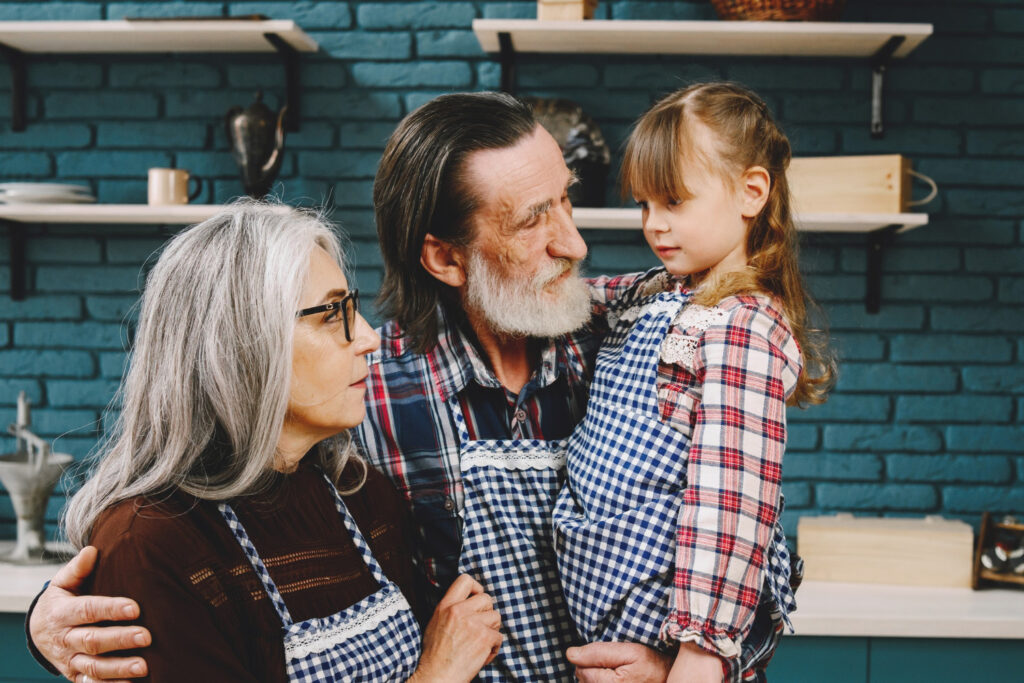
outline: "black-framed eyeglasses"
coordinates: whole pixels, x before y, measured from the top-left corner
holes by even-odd
[[[356,319],[356,315],[359,309],[358,289],[353,289],[339,300],[309,308],[299,310],[296,314],[296,318],[327,312],[323,322],[334,322],[341,314],[344,325],[345,338],[348,342],[352,342],[354,338]]]

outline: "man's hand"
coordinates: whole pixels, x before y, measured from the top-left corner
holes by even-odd
[[[95,680],[111,680],[118,681],[145,676],[147,672],[146,662],[141,657],[98,657],[102,653],[146,647],[151,643],[150,632],[140,626],[89,626],[97,622],[133,620],[139,616],[139,605],[131,599],[94,596],[79,596],[77,591],[94,568],[97,556],[96,548],[87,545],[72,560],[58,571],[38,600],[30,618],[29,629],[31,638],[39,652],[67,678],[78,683],[89,683]]]
[[[648,647],[634,643],[610,642],[596,642],[579,647],[569,648],[566,653],[569,662],[576,666],[576,678],[582,683],[616,683],[620,682],[641,683],[663,683],[667,680],[673,661],[671,656],[663,655]]]

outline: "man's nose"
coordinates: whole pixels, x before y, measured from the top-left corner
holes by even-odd
[[[548,253],[553,258],[568,258],[578,262],[587,256],[587,247],[572,218],[571,207],[565,208],[560,207],[557,211],[558,220],[556,222],[555,232],[548,245]]]

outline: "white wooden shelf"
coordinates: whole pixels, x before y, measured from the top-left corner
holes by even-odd
[[[289,132],[298,130],[299,85],[298,52],[317,52],[319,44],[291,20],[255,20],[247,18],[225,19],[147,19],[79,21],[0,21],[0,55],[6,59],[12,71],[12,131],[22,131],[26,125],[26,55],[43,54],[197,53],[278,53],[283,60],[286,73]]]
[[[278,49],[265,38],[265,34],[276,35],[298,52],[316,52],[319,45],[292,20],[226,20],[110,20],[80,21],[0,21],[0,43],[25,53],[50,54],[191,52],[196,53],[240,52],[274,52]]]
[[[192,204],[161,206],[140,204],[0,204],[0,220],[12,221],[22,223],[123,224],[145,224],[186,225],[202,221],[217,213],[224,206],[215,204]]]
[[[0,204],[0,224],[7,228],[10,241],[10,277],[11,299],[22,300],[26,297],[26,243],[28,236],[27,224],[49,223],[53,224],[188,225],[202,221],[212,216],[222,209],[222,204],[153,206],[142,204]],[[290,207],[282,205],[281,211],[288,211]]]
[[[138,204],[0,204],[0,220],[29,223],[120,224],[170,224],[185,225],[205,220],[223,207],[217,204],[157,206]],[[898,224],[900,232],[928,224],[928,214],[918,213],[886,214],[838,214],[816,213],[795,216],[798,229],[808,232],[870,232]],[[580,207],[573,210],[573,218],[580,229],[641,229],[641,210],[634,208],[594,208]]]
[[[884,47],[893,36],[905,38],[892,54],[894,58],[904,58],[934,31],[931,24],[820,22],[720,21],[643,21],[621,20],[547,21],[518,19],[475,19],[472,26],[482,48],[488,52],[501,52],[499,34],[509,34],[512,49],[518,52],[543,53],[751,55],[778,56],[871,57]]]
[[[805,232],[828,232],[867,233],[895,226],[898,233],[928,224],[928,213],[873,214],[814,213],[793,216],[798,229]],[[592,208],[581,207],[573,209],[573,218],[579,228],[602,229],[641,229],[641,210],[637,208]]]
[[[865,59],[872,68],[870,133],[876,138],[883,135],[883,81],[886,68],[892,60],[906,57],[934,31],[931,24],[824,22],[587,20],[575,21],[549,21],[518,19],[476,19],[472,27],[483,50],[499,55],[501,66],[501,88],[507,92],[515,91],[515,54],[520,53],[643,54],[825,57]]]

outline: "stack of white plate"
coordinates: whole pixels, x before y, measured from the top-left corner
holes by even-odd
[[[50,204],[73,203],[93,203],[97,200],[91,193],[91,188],[86,185],[60,184],[54,183],[19,183],[0,183],[0,204]]]

